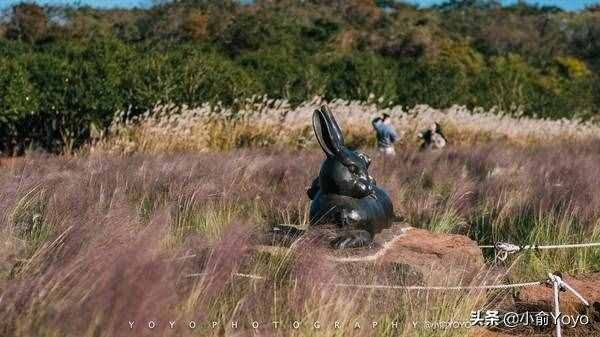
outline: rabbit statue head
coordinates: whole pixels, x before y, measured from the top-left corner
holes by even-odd
[[[322,165],[319,178],[321,191],[326,194],[334,194],[357,198],[362,198],[370,195],[374,193],[376,182],[368,173],[371,160],[368,156],[362,153],[353,151],[345,147],[342,132],[330,111],[327,107],[323,106],[320,110],[316,110],[313,116],[313,125],[316,136],[319,143],[326,155],[326,158]]]

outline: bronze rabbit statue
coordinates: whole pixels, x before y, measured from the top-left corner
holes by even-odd
[[[394,219],[394,212],[392,203],[386,192],[377,186],[374,178],[369,175],[368,171],[371,161],[367,155],[345,148],[343,134],[331,112],[325,105],[313,112],[313,128],[317,139],[326,156],[321,165],[319,176],[313,182],[307,193],[311,200],[310,209],[310,226],[317,226],[321,224],[335,224],[341,231],[330,244],[335,248],[353,248],[367,245],[371,243],[373,235],[390,226]]]

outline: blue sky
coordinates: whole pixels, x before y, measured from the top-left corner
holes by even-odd
[[[121,7],[147,6],[153,4],[152,0],[35,0],[35,2],[42,4],[75,4],[96,6],[104,8]],[[587,5],[600,2],[600,0],[536,0],[527,2],[536,3],[542,5],[554,5],[569,10],[578,10],[583,8]],[[442,2],[444,2],[439,0],[408,0],[408,2],[416,3],[425,6]],[[0,7],[21,2],[23,0],[0,0]],[[500,0],[506,4],[515,3],[517,0]]]

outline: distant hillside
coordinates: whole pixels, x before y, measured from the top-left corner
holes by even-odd
[[[429,9],[383,0],[358,0],[344,1],[306,0],[258,1],[249,5],[241,5],[234,1],[196,0],[158,5],[148,9],[124,10],[101,10],[86,8],[41,7],[29,4],[14,6],[7,10],[0,25],[0,151],[13,154],[30,145],[56,151],[76,148],[87,141],[93,132],[105,130],[118,111],[125,111],[123,119],[129,119],[161,104],[197,106],[206,102],[223,104],[236,110],[241,99],[257,95],[289,101],[293,106],[318,95],[327,99],[366,100],[371,94],[382,98],[379,106],[427,104],[441,109],[456,104],[550,118],[596,119],[600,110],[600,12],[597,6],[581,12],[564,12],[557,8],[532,6],[522,4],[506,7],[487,1],[452,1]]]

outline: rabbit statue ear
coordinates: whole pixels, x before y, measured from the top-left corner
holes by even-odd
[[[328,122],[331,127],[333,133],[332,136],[337,139],[338,143],[343,146],[344,145],[344,141],[342,132],[333,115],[329,109],[326,105],[321,106],[321,110],[326,118],[327,118]]]
[[[324,113],[322,108],[321,110],[315,110],[313,114],[313,128],[318,141],[327,156],[334,156],[338,155],[341,151],[342,144],[340,143],[340,139],[335,128],[325,112]]]

